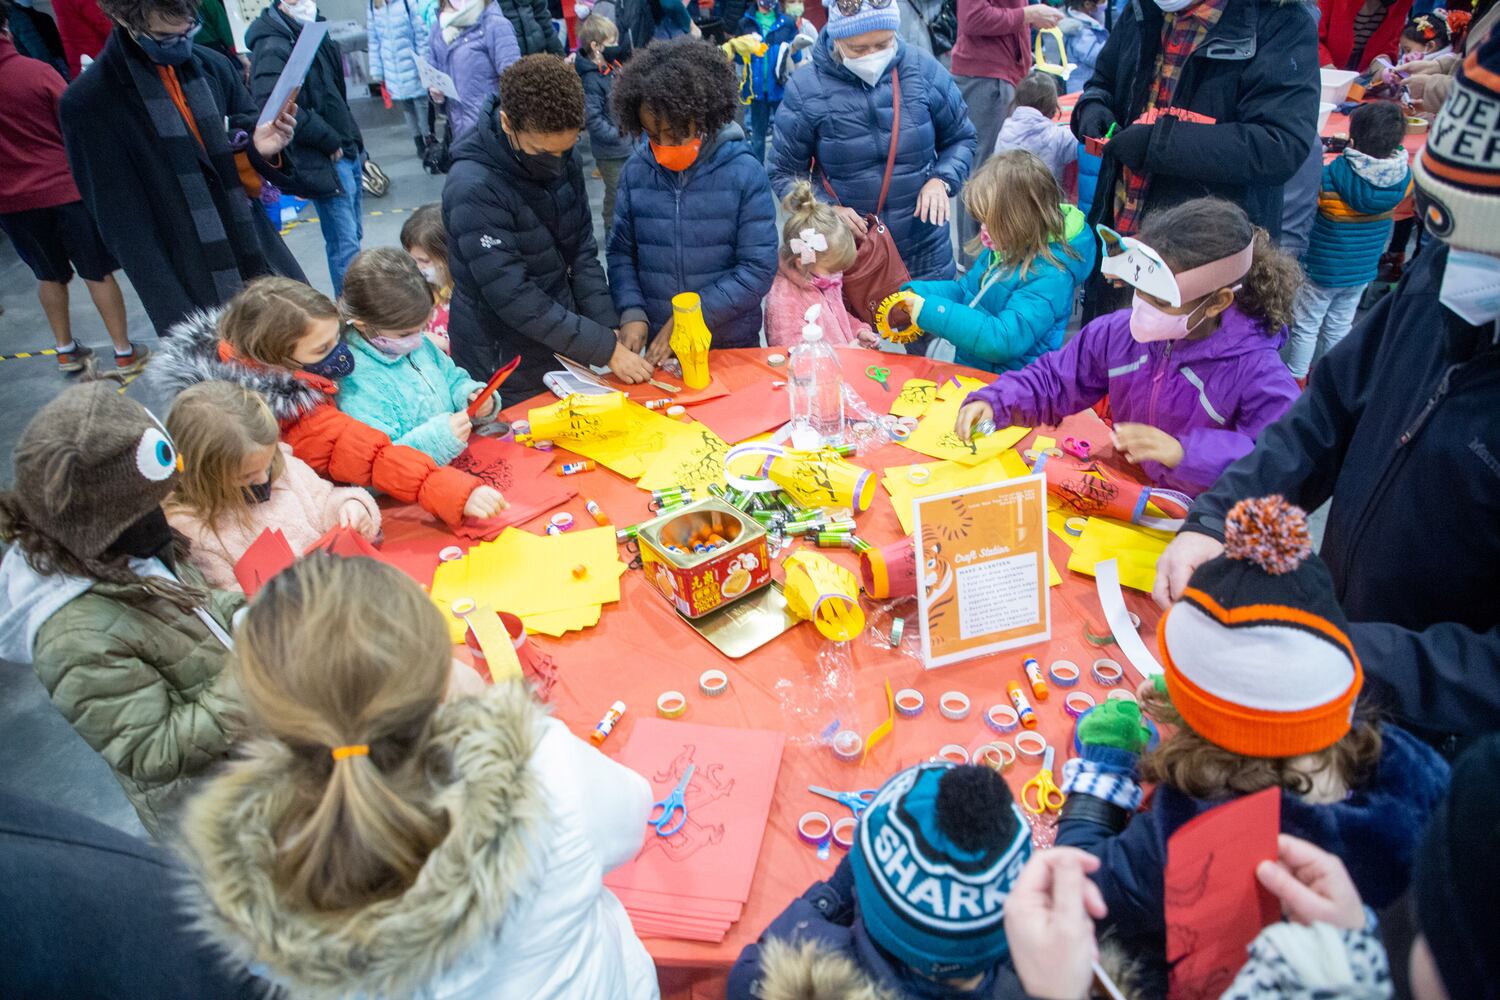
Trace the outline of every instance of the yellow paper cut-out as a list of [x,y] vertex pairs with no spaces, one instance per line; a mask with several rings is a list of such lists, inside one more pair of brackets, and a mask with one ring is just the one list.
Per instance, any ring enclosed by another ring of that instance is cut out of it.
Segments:
[[[623,394],[615,393],[608,397],[571,396],[551,406],[530,410],[532,438],[552,440],[559,446],[591,459],[627,478],[635,479],[642,475],[655,457],[676,439],[694,436],[690,426],[625,400]],[[614,404],[589,402],[612,399],[618,401]],[[540,415],[541,427],[551,433],[543,434],[536,422]]]
[[803,550],[789,557],[782,563],[785,571],[784,591],[788,611],[797,617],[811,621],[822,635],[834,641],[847,641],[863,629],[864,615],[858,601],[859,581],[852,572],[818,552]]
[[909,449],[941,459],[951,460],[966,465],[976,465],[996,456],[1013,446],[1030,432],[1029,428],[1011,426],[999,429],[987,435],[973,437],[969,443],[963,442],[954,431],[958,413],[962,405],[962,395],[935,402],[920,421],[917,428],[902,444]]
[[707,496],[706,486],[724,482],[724,459],[730,446],[704,424],[693,422],[685,426],[692,432],[671,437],[663,450],[652,458],[637,484],[642,490],[657,490],[679,485],[691,488],[696,498]]
[[955,400],[961,401],[974,391],[987,385],[985,381],[967,376],[953,375],[945,379],[938,388],[937,399],[944,402]]
[[528,411],[531,437],[538,440],[591,439],[614,433],[627,423],[626,398],[623,393],[614,392],[602,395],[573,394],[547,406],[535,408]]
[[887,717],[868,734],[864,741],[864,747],[861,764],[867,759],[874,746],[884,740],[894,728],[895,712],[893,693],[890,680],[886,677],[885,684],[885,690],[888,710]]
[[937,387],[935,382],[925,379],[909,379],[903,385],[897,398],[889,410],[891,414],[900,417],[921,417],[936,398]]
[[522,669],[510,635],[492,608],[481,603],[467,619],[468,626],[473,633],[485,658],[487,667],[493,682],[500,683],[521,678]]
[[1172,533],[1153,530],[1098,517],[1090,517],[1082,534],[1075,539],[1072,554],[1067,564],[1069,569],[1092,576],[1097,562],[1113,558],[1118,560],[1121,585],[1149,593],[1154,585],[1156,564],[1172,537]]

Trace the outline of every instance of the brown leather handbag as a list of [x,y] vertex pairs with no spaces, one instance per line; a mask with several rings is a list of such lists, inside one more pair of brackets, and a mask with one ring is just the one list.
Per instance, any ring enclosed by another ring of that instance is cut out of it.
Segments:
[[[855,234],[857,255],[853,264],[844,271],[842,285],[844,302],[850,313],[866,323],[873,325],[878,307],[883,300],[912,279],[900,255],[890,231],[880,219],[891,182],[899,137],[901,94],[898,71],[892,68],[893,118],[890,144],[880,193],[875,213],[864,215],[869,230],[862,236]],[[824,172],[821,183],[836,203],[842,204]]]

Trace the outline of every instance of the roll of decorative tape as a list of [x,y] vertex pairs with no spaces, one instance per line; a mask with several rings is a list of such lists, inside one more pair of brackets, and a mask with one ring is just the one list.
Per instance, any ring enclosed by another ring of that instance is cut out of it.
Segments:
[[1015,747],[1020,757],[1028,761],[1037,761],[1042,758],[1047,748],[1047,741],[1038,733],[1028,731],[1020,734],[1015,738]]
[[446,562],[453,561],[460,559],[464,556],[464,550],[458,546],[449,546],[440,550],[439,555],[440,561]]
[[1081,677],[1081,670],[1077,664],[1069,660],[1059,660],[1054,662],[1049,666],[1048,673],[1051,680],[1060,687],[1071,687],[1076,685]]
[[1034,449],[1025,449],[1022,453],[1023,460],[1030,465],[1035,463],[1042,453]]
[[1063,456],[1063,453],[1061,449],[1056,447],[1046,448],[1044,452],[1049,458],[1059,458]]
[[970,763],[970,755],[966,747],[958,744],[946,744],[940,748],[933,760],[947,762],[961,765]]
[[572,514],[567,512],[556,512],[549,519],[550,525],[564,531],[570,530],[573,527],[575,520]]
[[778,353],[769,354],[766,360],[768,364],[774,367],[778,367],[785,364],[787,359],[785,355]]
[[1106,696],[1107,700],[1137,702],[1136,696],[1131,692],[1123,688],[1118,688],[1109,692]]
[[1009,743],[1002,741],[994,741],[983,745],[976,750],[973,755],[973,763],[989,767],[1000,773],[1008,773],[1015,764],[1016,754],[1014,749]]
[[1141,627],[1142,621],[1138,614],[1131,612],[1127,612],[1130,621],[1133,628],[1137,630]]
[[686,407],[680,404],[670,406],[665,412],[667,416],[674,418],[678,418],[682,416],[686,413]]
[[513,433],[517,435],[526,435],[530,433],[530,425],[528,420],[516,420],[511,425]]
[[1123,669],[1119,662],[1109,658],[1099,658],[1092,664],[1091,673],[1094,680],[1102,686],[1111,687],[1120,684],[1123,679]]
[[658,714],[664,718],[673,719],[681,717],[686,711],[688,703],[686,697],[681,691],[670,690],[659,694],[656,705]]
[[863,749],[863,738],[857,733],[848,729],[837,731],[832,738],[831,745],[832,751],[841,761],[853,761],[859,758]]
[[554,447],[554,443],[550,440],[539,440],[533,441],[533,447],[537,450],[546,452],[550,452]]
[[930,469],[924,466],[916,466],[908,469],[906,476],[908,482],[917,485],[923,485],[929,482],[932,474]]
[[832,823],[827,814],[819,811],[814,810],[804,813],[797,822],[797,830],[800,839],[807,843],[820,848],[828,844],[830,840],[832,829]]
[[916,417],[904,416],[897,419],[897,424],[906,428],[909,432],[917,429],[919,422]]
[[888,637],[888,644],[893,648],[899,647],[904,635],[905,622],[904,617],[893,617],[890,633]]
[[846,851],[852,848],[857,828],[857,820],[853,817],[844,817],[834,823],[831,832],[831,838],[834,845]]
[[1076,537],[1082,535],[1087,523],[1087,519],[1083,517],[1074,516],[1066,519],[1064,523],[1064,529],[1066,534]]
[[452,614],[456,617],[463,618],[472,613],[476,610],[477,606],[476,602],[470,598],[461,598],[454,601],[450,607]]
[[898,690],[894,696],[894,702],[897,712],[904,716],[913,717],[920,715],[924,709],[925,703],[924,696],[917,690],[910,688]]
[[698,683],[701,691],[705,696],[716,697],[723,695],[727,690],[729,685],[729,679],[724,671],[717,669],[711,669],[701,673]]
[[912,432],[903,425],[896,424],[891,427],[889,432],[892,439],[899,442],[907,440]]
[[1096,702],[1092,695],[1083,691],[1071,691],[1064,698],[1064,708],[1067,714],[1076,719],[1095,706]]
[[939,705],[941,714],[949,720],[958,721],[966,718],[971,710],[970,698],[961,692],[955,691],[947,691],[940,696]]
[[986,709],[985,718],[986,724],[994,731],[1000,733],[1008,733],[1017,729],[1020,723],[1020,717],[1015,708],[1008,704],[998,703]]

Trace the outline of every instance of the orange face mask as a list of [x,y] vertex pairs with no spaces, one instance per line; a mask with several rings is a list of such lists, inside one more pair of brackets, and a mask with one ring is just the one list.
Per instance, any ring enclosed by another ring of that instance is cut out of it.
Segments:
[[696,160],[699,153],[702,141],[701,137],[682,144],[674,145],[662,145],[648,139],[649,145],[658,164],[664,168],[678,173],[689,168]]

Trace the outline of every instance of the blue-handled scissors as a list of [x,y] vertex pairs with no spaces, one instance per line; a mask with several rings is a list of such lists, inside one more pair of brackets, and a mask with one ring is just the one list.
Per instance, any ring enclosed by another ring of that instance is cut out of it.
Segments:
[[877,793],[878,789],[867,789],[850,792],[841,792],[818,786],[807,786],[810,792],[838,801],[850,809],[855,818],[859,818],[862,814],[872,803]]
[[696,764],[689,764],[678,783],[668,795],[653,804],[652,811],[661,810],[661,814],[648,816],[648,824],[655,827],[658,836],[669,837],[679,831],[686,821],[688,812],[685,802],[685,793],[695,770]]

